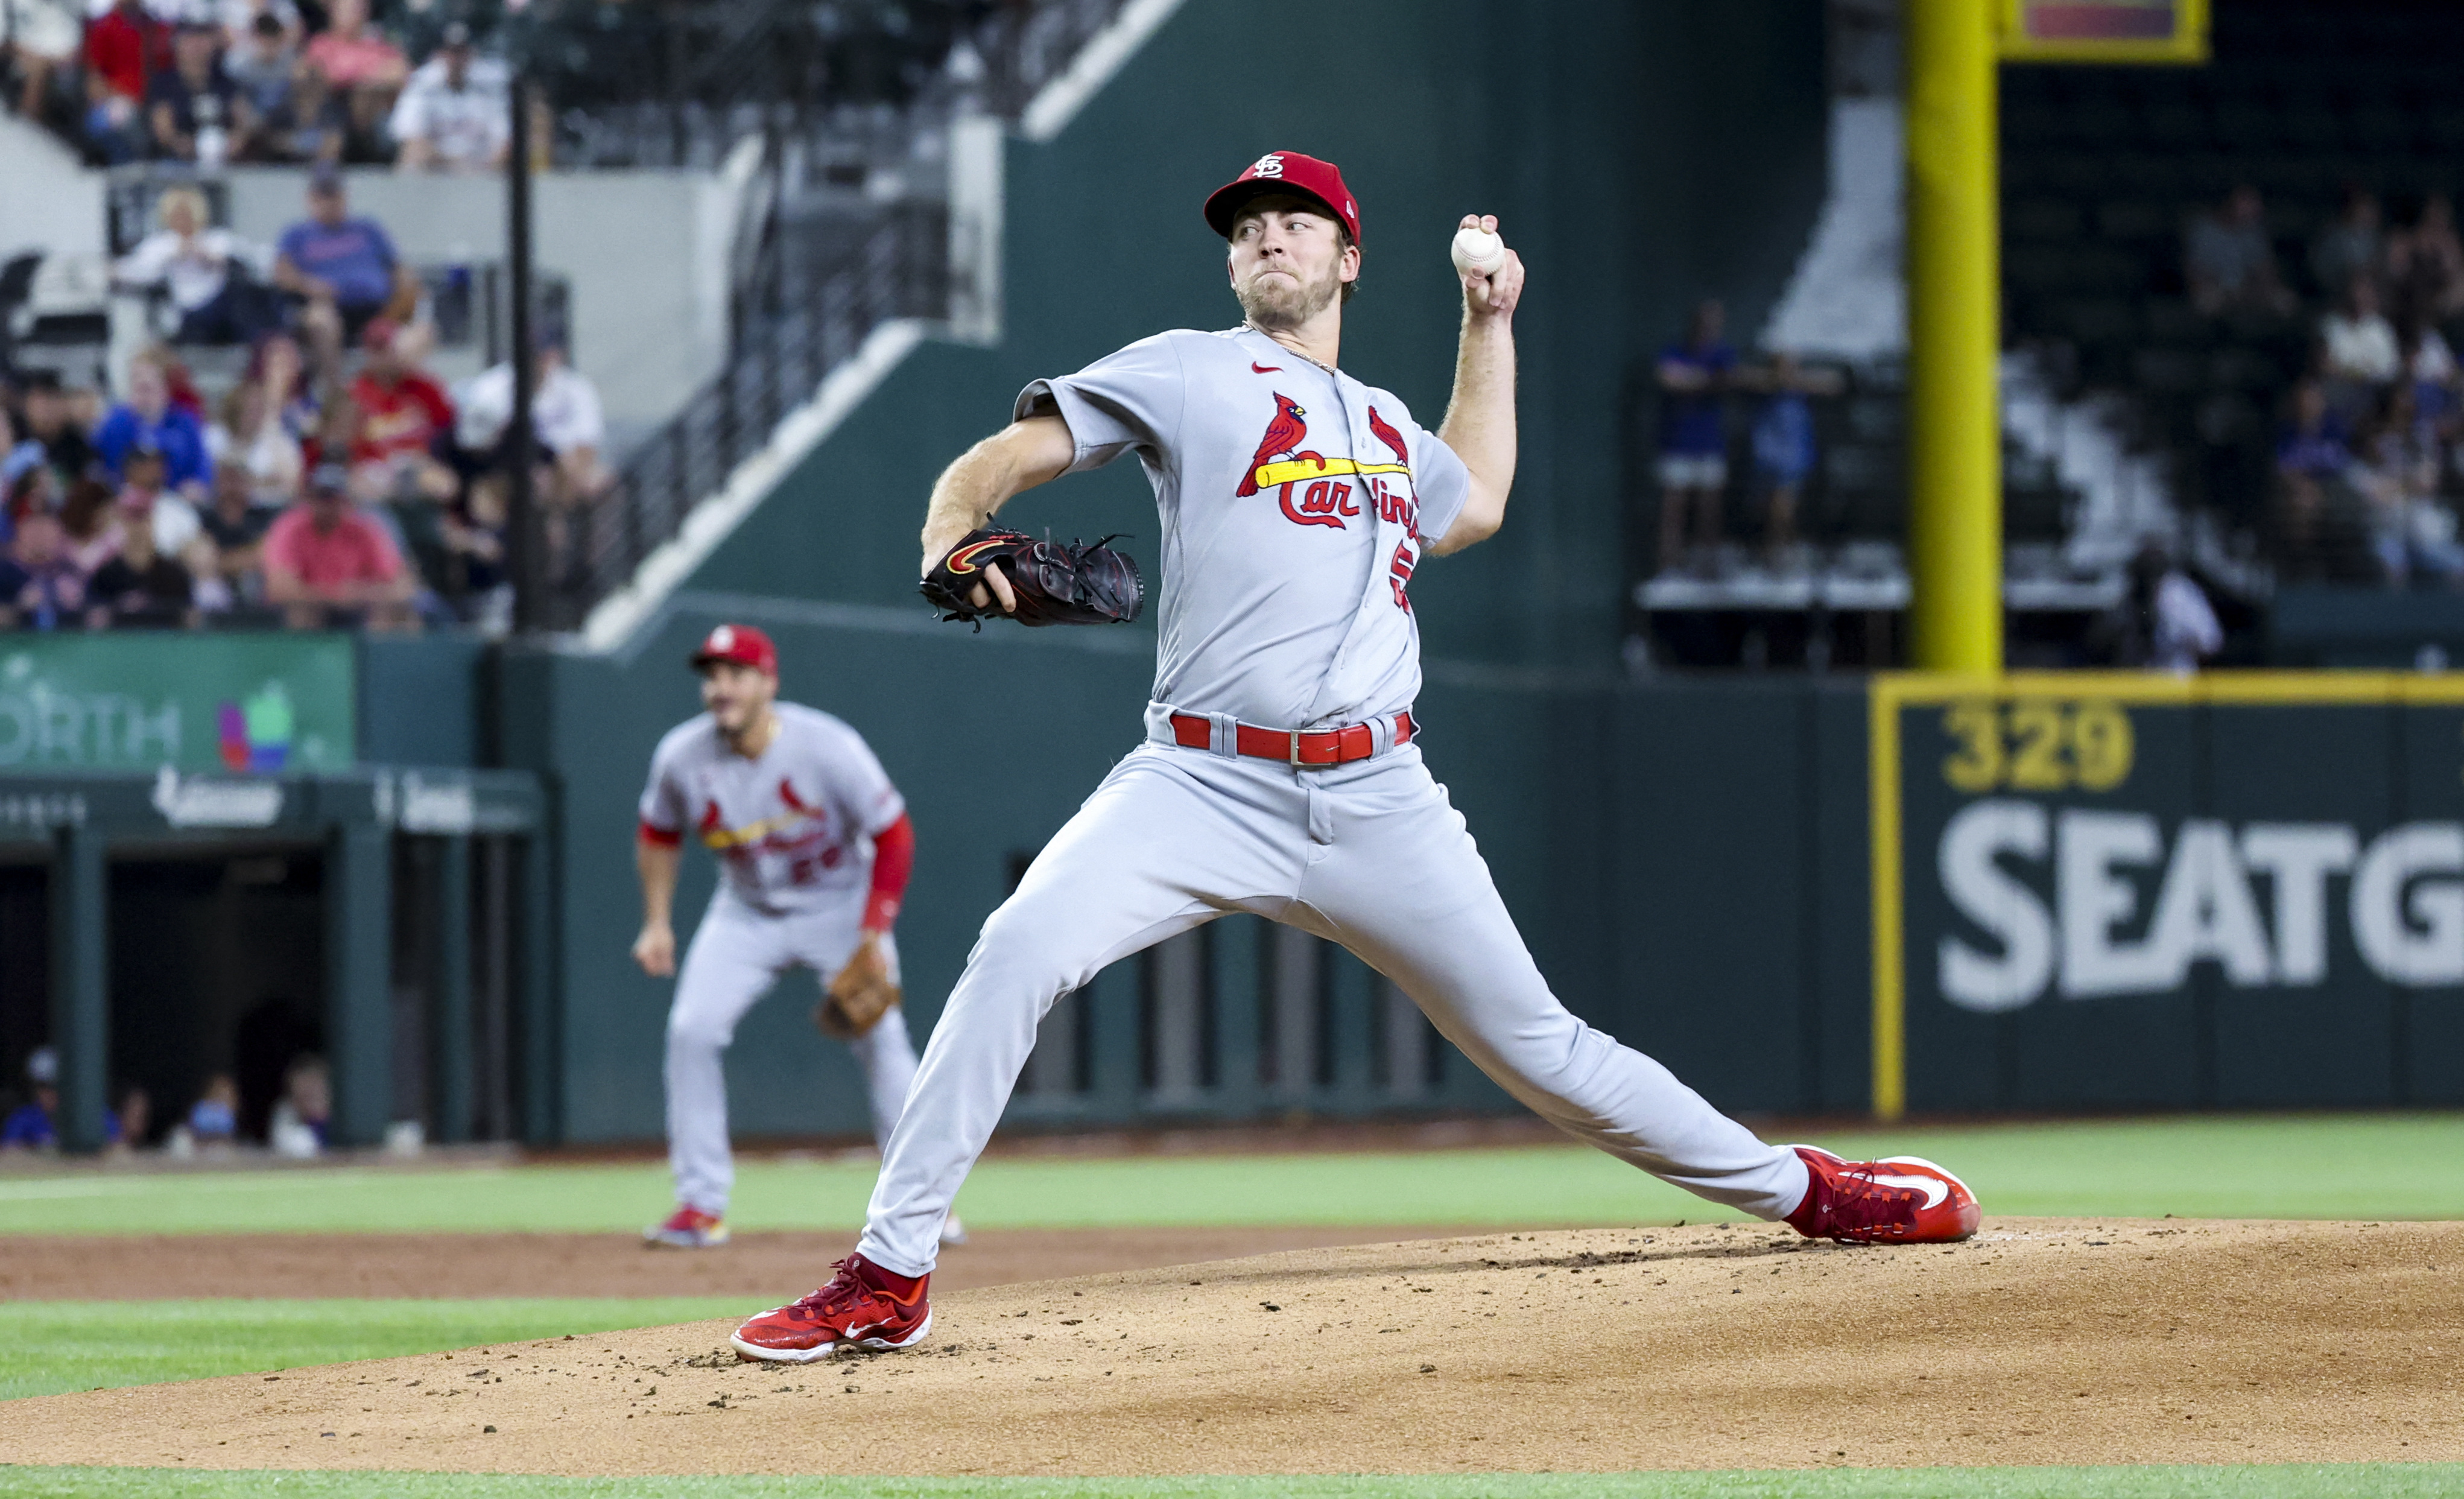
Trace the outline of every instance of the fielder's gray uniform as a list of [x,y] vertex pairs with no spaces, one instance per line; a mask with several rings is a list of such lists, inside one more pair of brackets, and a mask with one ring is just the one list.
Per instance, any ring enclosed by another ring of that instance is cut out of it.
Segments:
[[[733,1179],[722,1056],[740,1019],[789,967],[809,967],[825,986],[855,952],[869,888],[873,836],[896,823],[906,810],[901,797],[860,735],[834,716],[784,701],[774,705],[780,731],[759,758],[748,759],[730,748],[709,715],[671,729],[656,749],[639,810],[644,834],[667,842],[690,834],[713,850],[722,876],[683,959],[668,1025],[665,1072],[671,1161],[679,1202],[723,1216]],[[850,1047],[865,1071],[877,1139],[889,1139],[917,1067],[902,1010],[894,1007]],[[886,934],[882,945],[896,979],[896,948]]]
[[[1465,467],[1390,393],[1315,365],[1255,331],[1168,333],[1137,342],[1076,374],[1026,386],[1016,414],[1056,409],[1075,439],[1074,473],[1135,451],[1157,496],[1162,539],[1158,665],[1145,744],[1129,754],[1032,864],[1015,893],[989,919],[927,1047],[910,1105],[891,1136],[860,1248],[866,1258],[902,1275],[933,1269],[940,1222],[997,1122],[1049,1004],[1112,961],[1224,914],[1248,911],[1341,943],[1410,994],[1444,1036],[1519,1099],[1571,1134],[1699,1195],[1774,1220],[1799,1205],[1809,1179],[1801,1159],[1723,1116],[1658,1064],[1571,1016],[1551,992],[1521,939],[1463,822],[1411,743],[1393,742],[1419,686],[1419,643],[1406,587],[1428,539],[1442,537],[1469,496]],[[1234,722],[1285,731],[1371,725],[1378,755],[1337,767],[1307,769],[1232,754]],[[1208,747],[1181,747],[1169,722],[1176,712],[1209,719]]]

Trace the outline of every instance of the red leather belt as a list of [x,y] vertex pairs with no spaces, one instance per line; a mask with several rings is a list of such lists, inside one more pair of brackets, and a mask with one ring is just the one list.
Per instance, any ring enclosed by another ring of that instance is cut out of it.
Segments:
[[[1243,723],[1236,725],[1235,742],[1238,755],[1286,762],[1295,767],[1337,765],[1368,759],[1377,752],[1373,725],[1361,723],[1335,730],[1309,732],[1269,729]],[[1170,716],[1176,742],[1184,748],[1208,749],[1213,748],[1213,721],[1203,716],[1176,714]],[[1394,746],[1409,743],[1415,728],[1409,712],[1395,716]]]

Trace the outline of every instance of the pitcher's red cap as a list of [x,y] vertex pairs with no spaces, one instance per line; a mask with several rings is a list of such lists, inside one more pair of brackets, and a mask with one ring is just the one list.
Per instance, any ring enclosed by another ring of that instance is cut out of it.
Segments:
[[1211,194],[1204,205],[1204,216],[1211,227],[1228,239],[1239,210],[1253,198],[1269,192],[1290,192],[1319,201],[1343,223],[1355,246],[1361,239],[1357,206],[1335,165],[1292,151],[1274,151],[1259,158],[1233,181]]
[[773,676],[777,675],[777,650],[770,637],[757,628],[722,623],[712,630],[691,657],[691,665],[696,670],[714,662],[726,662],[751,667]]

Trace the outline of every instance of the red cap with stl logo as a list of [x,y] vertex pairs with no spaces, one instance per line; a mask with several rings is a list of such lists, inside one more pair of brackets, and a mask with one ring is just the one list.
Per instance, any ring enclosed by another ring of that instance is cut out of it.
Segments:
[[1319,201],[1343,223],[1355,246],[1360,243],[1360,221],[1355,202],[1334,164],[1290,151],[1275,151],[1261,157],[1231,182],[1209,196],[1203,208],[1206,220],[1217,232],[1229,238],[1238,211],[1252,199],[1272,192],[1289,192]]
[[750,667],[773,676],[777,675],[777,650],[771,639],[760,628],[723,623],[713,629],[691,657],[691,664],[696,671],[714,662],[725,662]]

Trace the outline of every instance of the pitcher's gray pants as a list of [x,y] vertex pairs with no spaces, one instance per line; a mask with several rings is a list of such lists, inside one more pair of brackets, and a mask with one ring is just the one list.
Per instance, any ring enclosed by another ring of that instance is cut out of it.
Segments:
[[[723,1216],[734,1179],[722,1059],[740,1019],[788,968],[812,969],[824,988],[851,957],[859,940],[864,891],[850,901],[814,912],[769,916],[745,905],[721,885],[695,932],[681,966],[667,1031],[665,1075],[671,1164],[679,1202]],[[893,1006],[867,1035],[847,1044],[865,1073],[876,1139],[887,1144],[909,1093],[918,1065],[902,1009]],[[899,971],[894,940],[885,935],[882,944],[894,981]]]
[[1406,992],[1448,1040],[1518,1099],[1571,1135],[1701,1196],[1772,1220],[1800,1203],[1809,1180],[1801,1159],[1726,1118],[1657,1063],[1577,1020],[1552,995],[1522,941],[1461,818],[1412,745],[1345,766],[1311,771],[1153,742],[1157,711],[1150,707],[1151,742],[1129,754],[1035,860],[1013,895],[989,918],[927,1047],[909,1105],[890,1136],[860,1248],[867,1259],[899,1274],[924,1274],[936,1265],[939,1225],[1001,1115],[1050,1004],[1113,961],[1229,912],[1252,912],[1342,944]]

